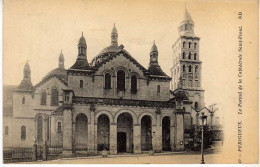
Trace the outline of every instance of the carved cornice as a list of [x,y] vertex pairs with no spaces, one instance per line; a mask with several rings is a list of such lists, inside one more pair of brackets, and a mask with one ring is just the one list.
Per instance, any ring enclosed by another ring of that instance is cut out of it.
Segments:
[[157,108],[159,105],[160,107],[161,108],[174,108],[175,106],[174,102],[164,101],[151,101],[139,100],[121,99],[114,99],[102,98],[84,97],[74,97],[73,99],[73,103],[76,104],[91,104],[89,105],[96,104],[102,105],[121,106],[131,106],[144,107],[148,107]]

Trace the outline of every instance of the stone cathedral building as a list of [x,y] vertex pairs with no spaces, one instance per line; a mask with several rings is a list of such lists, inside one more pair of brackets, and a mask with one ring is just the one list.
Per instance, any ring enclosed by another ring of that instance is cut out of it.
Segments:
[[159,52],[154,42],[149,53],[146,54],[150,62],[147,68],[138,63],[135,59],[123,46],[118,44],[118,33],[116,27],[113,27],[111,35],[111,43],[97,54],[93,60],[89,61],[87,53],[87,43],[82,33],[77,46],[78,51],[74,64],[66,70],[64,64],[65,58],[61,52],[58,61],[58,67],[49,72],[38,84],[32,86],[31,77],[31,71],[28,61],[24,67],[24,76],[19,86],[13,90],[13,95],[9,107],[4,105],[4,147],[31,147],[35,144],[39,145],[60,146],[64,148],[62,152],[64,156],[79,152],[85,152],[96,155],[106,147],[110,154],[117,154],[121,152],[138,153],[152,149],[156,152],[169,151],[179,151],[184,150],[184,127],[194,123],[192,108],[200,108],[204,106],[203,91],[200,86],[201,80],[201,64],[199,52],[199,37],[194,36],[194,22],[186,9],[184,18],[179,27],[179,37],[173,45],[173,66],[171,70],[171,77],[167,76],[162,70],[158,62]]

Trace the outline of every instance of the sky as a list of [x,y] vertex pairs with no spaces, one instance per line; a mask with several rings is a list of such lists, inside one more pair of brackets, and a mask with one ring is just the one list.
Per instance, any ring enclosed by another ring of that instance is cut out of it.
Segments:
[[58,66],[58,58],[62,48],[65,59],[65,67],[68,68],[72,66],[76,59],[77,55],[77,43],[83,31],[87,44],[87,57],[89,62],[104,48],[110,44],[110,35],[114,22],[117,28],[119,45],[123,44],[128,52],[147,69],[149,61],[149,53],[154,39],[159,51],[159,63],[162,69],[170,76],[170,69],[173,63],[172,56],[172,46],[179,36],[177,29],[179,24],[183,19],[185,4],[195,23],[195,33],[200,39],[200,58],[202,62],[202,78],[201,85],[205,92],[205,99],[206,105],[217,103],[221,105],[226,102],[221,100],[222,96],[219,92],[229,91],[229,88],[224,86],[229,82],[230,78],[234,77],[233,73],[236,69],[234,59],[236,47],[237,26],[235,26],[237,21],[237,13],[240,6],[247,6],[245,9],[249,15],[254,15],[253,11],[247,10],[254,8],[255,1],[233,1],[229,0],[215,1],[203,0],[183,1],[179,0],[175,1],[165,0],[161,1],[153,0],[146,0],[142,1],[134,0],[117,0],[113,1],[107,0],[101,1],[87,0],[63,1],[59,0],[55,1],[48,0],[44,1],[20,0],[8,0],[4,2],[3,38],[4,42],[3,71],[4,78],[2,83],[10,85],[19,85],[23,77],[23,67],[27,60],[30,63],[32,83],[36,84],[50,71]]

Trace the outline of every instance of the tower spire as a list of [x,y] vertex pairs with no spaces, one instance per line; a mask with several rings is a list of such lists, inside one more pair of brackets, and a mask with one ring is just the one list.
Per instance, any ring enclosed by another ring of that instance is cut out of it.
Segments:
[[185,1],[185,6],[184,13],[182,21],[179,26],[178,31],[179,29],[179,34],[182,36],[195,36],[194,33],[194,23],[192,18],[187,8],[186,2]]
[[24,77],[23,75],[23,79],[18,87],[19,90],[30,90],[30,92],[33,88],[33,86],[31,82],[31,71],[30,66],[28,62],[28,60],[27,60],[24,66],[23,73]]
[[61,51],[61,52],[59,56],[59,68],[64,68],[64,56],[62,52],[62,48]]
[[85,38],[83,34],[83,33],[82,31],[82,35],[80,39],[79,38],[78,49],[78,58],[81,59],[86,59],[87,55],[86,54],[87,46]]
[[150,66],[153,65],[158,65],[158,51],[157,47],[155,43],[155,39],[153,42],[152,48],[151,46],[150,57]]
[[111,45],[114,46],[118,46],[118,35],[117,30],[115,26],[115,22],[114,25],[114,26],[111,33]]

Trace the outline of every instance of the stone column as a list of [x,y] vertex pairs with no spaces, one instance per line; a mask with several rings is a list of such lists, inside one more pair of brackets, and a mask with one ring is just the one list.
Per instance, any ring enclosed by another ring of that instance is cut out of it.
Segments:
[[35,126],[35,143],[37,140],[38,129],[37,126],[37,117],[38,119],[37,115],[34,120]]
[[65,109],[63,113],[63,156],[68,156],[72,155],[72,113],[71,109]]
[[171,151],[174,151],[174,146],[175,142],[174,144],[175,136],[175,119],[171,117],[170,126],[170,139]]
[[42,117],[42,137],[44,143],[46,139],[46,116],[45,113]]
[[76,153],[76,151],[75,146],[76,148],[75,137],[76,128],[76,124],[75,120],[72,120],[72,152],[75,153]]
[[161,114],[156,114],[156,126],[153,126],[154,128],[155,135],[153,141],[153,150],[156,152],[161,152],[162,150],[162,129],[161,118]]
[[98,134],[97,130],[98,126],[96,122],[94,125],[94,149],[95,155],[99,155],[98,154],[97,142],[98,144],[97,140],[98,136],[97,132]]
[[95,133],[94,135],[95,128],[94,121],[95,117],[94,119],[95,114],[94,116],[94,112],[93,110],[89,111],[91,112],[90,115],[90,124],[88,124],[89,126],[88,131],[89,129],[88,136],[88,152],[90,155],[94,155],[95,154],[94,145],[94,141],[95,135],[94,137]]
[[133,127],[133,136],[134,152],[136,154],[140,154],[141,152],[141,126],[139,124],[135,124]]
[[176,134],[175,151],[183,151],[184,149],[184,126],[183,124],[184,116],[183,112],[176,112]]
[[117,125],[115,124],[110,124],[110,140],[109,138],[110,144],[110,154],[112,155],[117,154]]

